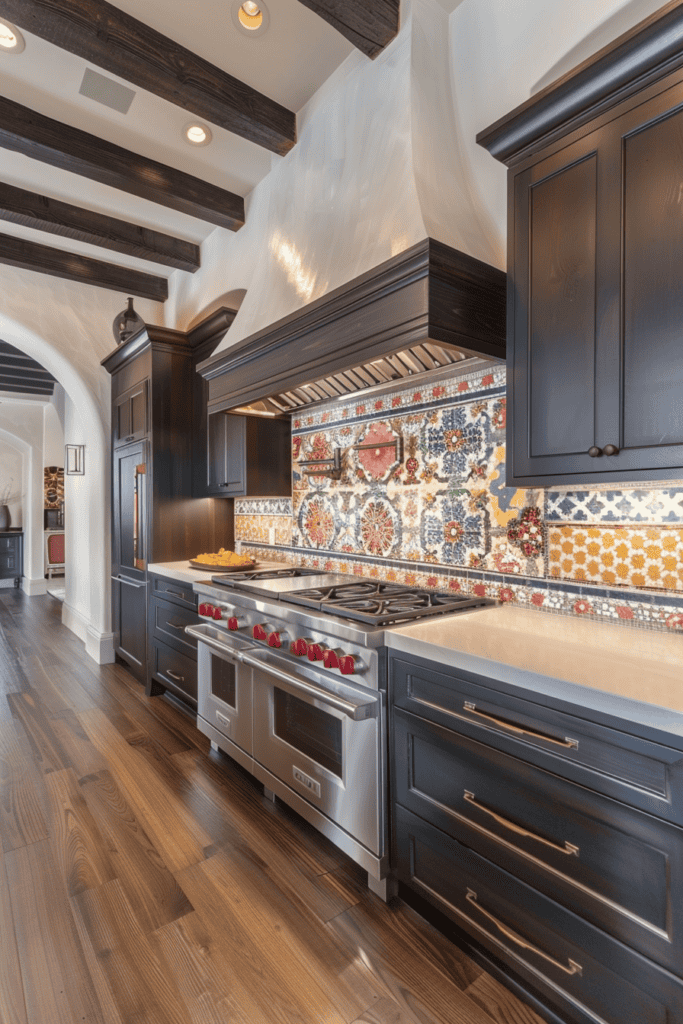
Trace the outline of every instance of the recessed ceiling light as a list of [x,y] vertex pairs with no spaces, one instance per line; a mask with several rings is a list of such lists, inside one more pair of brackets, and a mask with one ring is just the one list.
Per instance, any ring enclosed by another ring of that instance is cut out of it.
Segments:
[[233,21],[237,28],[245,34],[252,36],[263,33],[267,29],[269,22],[269,14],[263,0],[236,0],[232,7],[232,15]]
[[184,126],[183,133],[187,141],[194,146],[207,146],[212,140],[212,132],[208,126],[200,122],[190,122]]
[[23,51],[25,47],[25,40],[18,28],[9,22],[0,18],[0,52],[4,52],[17,54]]

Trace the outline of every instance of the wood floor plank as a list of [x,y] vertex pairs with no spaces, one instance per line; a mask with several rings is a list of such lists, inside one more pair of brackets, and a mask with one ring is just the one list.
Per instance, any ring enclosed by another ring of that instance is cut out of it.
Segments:
[[[24,670],[33,696],[41,705],[48,715],[52,715],[68,709],[70,705],[64,698],[63,694],[55,687],[53,680],[53,671],[48,672],[44,663],[44,658],[37,653],[32,653],[25,659]],[[51,664],[54,670],[54,657]]]
[[222,955],[223,943],[216,941],[197,912],[193,913],[158,930],[152,938],[176,981],[182,998],[189,1012],[188,1024],[270,1024],[271,1018],[264,1013],[245,988],[229,957]]
[[406,1014],[392,998],[383,998],[365,1012],[352,1024],[421,1024],[418,1017]]
[[385,986],[385,995],[396,1003],[410,1021],[414,1018],[422,1024],[491,1024],[491,1017],[463,991],[481,973],[481,969],[403,903],[389,908],[374,898],[353,907],[325,925],[348,950],[368,964]]
[[171,972],[165,969],[142,930],[119,880],[114,880],[96,889],[89,889],[71,898],[71,902],[87,933],[93,950],[104,971],[117,1008],[122,1019],[147,1024],[187,1024],[187,1011],[178,992]]
[[528,1006],[523,1003],[496,979],[484,971],[479,978],[466,989],[466,995],[484,1009],[496,1024],[544,1024],[541,1018]]
[[95,888],[115,878],[116,872],[104,843],[82,793],[75,772],[71,769],[47,775],[45,782],[50,812],[49,826],[52,851],[67,892],[71,896],[90,888]]
[[47,840],[4,854],[28,1016],[30,1024],[73,1024],[77,1021],[89,1024],[106,1024],[87,964],[73,916]]
[[30,693],[9,694],[8,699],[13,715],[22,723],[32,747],[35,763],[43,774],[74,767],[53,728],[49,718],[37,697]]
[[38,788],[38,776],[24,737],[23,745],[16,723],[12,721],[0,723],[0,838],[4,852],[22,847],[47,838],[48,832]]
[[[50,713],[54,715],[67,708],[77,712],[86,710],[94,705],[92,698],[78,681],[74,660],[55,656],[54,651],[50,654],[49,658],[41,652],[37,659],[42,669],[41,685],[46,695],[50,693],[50,689],[56,693],[63,706],[59,708],[54,708],[48,704],[47,700],[43,700],[46,707],[50,706]],[[29,677],[32,688],[37,689],[34,679]]]
[[51,720],[52,729],[73,764],[76,775],[80,778],[106,769],[106,760],[90,740],[73,710],[69,709],[57,715],[53,716]]
[[291,1013],[293,1006],[307,1013],[312,1020],[351,1021],[380,996],[368,975],[324,931],[325,927],[291,904],[264,875],[254,857],[232,851],[222,851],[215,856],[178,874],[178,879],[199,912],[207,921],[207,894],[213,891],[215,900],[219,894],[221,910],[232,933],[243,942],[247,939],[258,947],[258,964],[279,991],[280,1012]]
[[[169,754],[175,754],[189,749],[189,744],[169,729],[158,719],[151,709],[153,702],[150,698],[146,698],[150,706],[146,706],[132,692],[129,684],[130,674],[119,665],[111,665],[103,677],[103,684],[112,696],[117,699],[127,714]],[[144,697],[142,690],[140,696]]]
[[143,930],[148,933],[191,912],[193,908],[189,900],[165,865],[159,853],[109,772],[104,770],[81,779],[81,790],[109,851],[109,857],[124,887],[128,899]]
[[161,778],[151,771],[143,755],[128,744],[99,709],[81,713],[78,717],[88,736],[108,761],[117,784],[123,791],[170,871],[174,873],[204,859],[203,848],[213,841],[193,818],[191,807],[171,791]]
[[5,1024],[28,1024],[15,931],[14,920],[11,907],[4,863],[4,857],[0,857],[0,1020]]

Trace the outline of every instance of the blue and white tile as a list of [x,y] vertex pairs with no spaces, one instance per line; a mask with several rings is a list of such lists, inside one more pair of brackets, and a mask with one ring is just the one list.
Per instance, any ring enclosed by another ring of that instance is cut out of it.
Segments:
[[557,491],[553,490],[546,491],[546,520],[553,522],[580,523],[584,522],[625,524],[630,523],[662,524],[683,522],[683,488],[656,489],[647,490],[634,489]]

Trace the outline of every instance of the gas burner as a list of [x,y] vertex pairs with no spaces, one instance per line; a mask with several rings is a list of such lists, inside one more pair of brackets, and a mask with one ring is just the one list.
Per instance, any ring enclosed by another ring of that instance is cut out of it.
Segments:
[[292,567],[275,569],[257,569],[218,575],[211,578],[212,582],[229,587],[237,583],[254,580],[258,581],[276,579],[298,578],[299,577],[319,574],[316,570]]
[[363,581],[340,585],[313,588],[287,595],[288,602],[320,610],[343,618],[352,619],[375,626],[387,625],[395,622],[479,606],[490,602],[483,598],[462,596],[407,587],[397,584]]

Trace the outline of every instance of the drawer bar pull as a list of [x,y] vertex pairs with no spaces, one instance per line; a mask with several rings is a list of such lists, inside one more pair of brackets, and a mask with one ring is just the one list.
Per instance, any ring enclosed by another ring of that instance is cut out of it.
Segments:
[[494,924],[496,928],[512,942],[521,948],[530,950],[551,964],[559,970],[569,975],[582,975],[582,966],[568,958],[568,965],[562,964],[524,939],[501,922],[497,918],[478,903],[476,893],[468,887],[466,898],[478,911]]
[[185,631],[185,623],[175,621],[168,619],[167,621],[167,625],[176,630],[181,631]]
[[475,799],[474,793],[464,790],[464,799],[483,812],[491,817],[500,824],[511,831],[522,836],[530,838],[547,846],[560,853],[579,856],[579,848],[565,840],[563,845],[547,839],[516,824],[495,812]]
[[176,673],[169,669],[167,669],[167,675],[171,678],[175,680],[181,682],[185,682],[184,677]]
[[187,600],[187,596],[184,594],[167,588],[164,592],[170,595],[180,599]]
[[465,701],[463,706],[464,710],[483,718],[507,730],[520,735],[525,735],[551,743],[566,748],[578,749],[579,744],[577,740],[566,737],[562,740],[535,730],[530,729],[515,725],[503,719],[498,718],[488,713],[478,710],[475,704],[471,702]]

